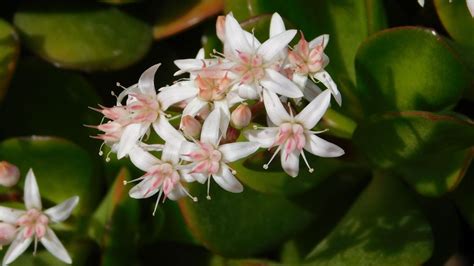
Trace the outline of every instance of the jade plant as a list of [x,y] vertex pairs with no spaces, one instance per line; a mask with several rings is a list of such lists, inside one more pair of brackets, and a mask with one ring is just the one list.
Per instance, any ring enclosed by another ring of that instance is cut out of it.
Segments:
[[470,265],[474,259],[474,170],[470,166],[474,152],[474,128],[471,105],[474,100],[474,9],[472,0],[384,1],[325,0],[311,1],[228,0],[172,1],[107,0],[82,2],[24,1],[0,4],[0,116],[4,126],[0,127],[0,246],[4,265],[211,265]]

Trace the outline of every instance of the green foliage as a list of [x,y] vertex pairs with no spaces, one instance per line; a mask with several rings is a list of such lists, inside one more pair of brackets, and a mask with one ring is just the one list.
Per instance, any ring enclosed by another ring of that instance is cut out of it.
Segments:
[[18,37],[17,37],[15,32],[9,24],[5,20],[0,19],[0,100],[2,100],[9,83],[14,71],[19,51]]

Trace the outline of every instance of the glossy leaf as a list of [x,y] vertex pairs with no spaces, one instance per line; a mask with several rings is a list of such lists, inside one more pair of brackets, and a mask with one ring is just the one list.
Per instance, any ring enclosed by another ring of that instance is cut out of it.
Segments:
[[5,136],[50,135],[67,138],[85,147],[96,155],[100,142],[88,137],[97,134],[97,130],[86,128],[83,124],[94,125],[100,123],[100,114],[91,110],[87,106],[96,106],[100,102],[96,93],[87,81],[81,76],[77,74],[59,70],[43,62],[24,59],[20,63],[13,79],[9,90],[4,102],[0,107],[0,117],[6,126],[0,128],[0,133]]
[[465,1],[454,1],[434,0],[435,7],[439,17],[444,27],[455,41],[459,42],[459,43],[468,47],[474,48],[474,38],[471,37],[474,36],[474,27],[473,18],[469,12]]
[[101,70],[114,70],[123,68],[134,63],[143,57],[150,47],[152,40],[151,29],[147,24],[115,8],[83,3],[57,3],[52,2],[42,3],[33,2],[24,5],[15,15],[14,23],[17,27],[24,43],[31,51],[58,66],[66,68],[79,69],[88,71]]
[[307,153],[305,154],[310,162],[311,167],[315,169],[313,173],[309,173],[302,159],[300,163],[300,172],[297,178],[293,178],[284,172],[281,167],[279,160],[275,160],[272,164],[269,165],[269,169],[263,169],[263,165],[270,160],[272,153],[267,151],[259,151],[246,159],[238,161],[231,165],[237,171],[237,175],[240,180],[251,188],[264,193],[287,195],[292,195],[301,193],[307,191],[316,186],[339,170],[348,166],[343,164],[340,160],[333,158],[320,158]]
[[27,172],[31,167],[34,171],[42,197],[52,202],[57,203],[61,202],[75,195],[80,196],[80,202],[74,212],[84,215],[91,211],[97,201],[101,183],[97,176],[90,157],[87,152],[75,144],[63,139],[50,137],[44,137],[32,136],[34,137],[17,138],[9,139],[0,143],[0,156],[1,160],[6,160],[18,166],[20,170],[22,183]]
[[192,233],[202,244],[215,253],[230,257],[240,257],[247,256],[267,250],[303,228],[311,221],[313,215],[281,197],[264,195],[256,192],[246,186],[243,193],[235,194],[223,190],[213,182],[211,186],[211,200],[205,200],[206,186],[194,183],[190,185],[190,193],[200,199],[197,203],[188,198],[180,200],[180,205],[183,216]]
[[363,265],[367,264],[374,265],[420,265],[430,257],[433,249],[433,239],[430,226],[421,212],[413,197],[398,179],[390,176],[381,175],[375,177],[342,220],[336,227],[308,256],[307,261],[308,265]]
[[413,111],[413,112],[390,113],[382,115],[375,116],[359,125],[354,134],[353,141],[365,154],[372,163],[378,167],[387,168],[395,166],[402,163],[413,163],[429,156],[433,156],[444,153],[447,156],[451,156],[453,152],[466,149],[474,145],[474,124],[469,121],[462,120],[453,116],[435,114],[433,113]]
[[155,39],[160,39],[165,38],[187,29],[193,26],[207,18],[218,14],[223,8],[223,0],[187,0],[179,2],[179,5],[172,1],[160,2],[158,6],[156,6],[157,12],[157,18],[153,27],[153,34]]
[[132,264],[136,259],[136,246],[138,239],[137,231],[140,222],[138,201],[128,197],[128,188],[124,185],[124,181],[129,179],[129,173],[124,167],[119,173],[113,185],[93,216],[91,226],[89,229],[89,235],[98,242],[102,249],[102,254],[103,258],[102,265]]
[[474,228],[474,203],[473,205],[474,199],[474,165],[471,165],[465,177],[462,182],[457,189],[453,194],[455,202],[459,209],[461,213],[468,223],[470,224],[471,228]]
[[15,31],[13,29],[6,21],[0,19],[0,102],[3,97],[8,87],[15,68],[19,52],[19,47],[18,38]]
[[358,50],[355,63],[357,76],[357,87],[355,91],[362,103],[366,116],[378,112],[405,110],[441,111],[453,107],[461,97],[464,91],[469,85],[469,79],[465,68],[441,36],[432,30],[414,27],[403,27],[390,29],[376,34],[367,39]]

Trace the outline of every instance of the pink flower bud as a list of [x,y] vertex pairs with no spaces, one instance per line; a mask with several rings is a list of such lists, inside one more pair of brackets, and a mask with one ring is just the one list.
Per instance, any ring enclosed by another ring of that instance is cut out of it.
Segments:
[[202,127],[199,121],[193,117],[188,115],[184,116],[183,117],[181,123],[181,127],[183,131],[186,136],[195,138],[199,137],[201,131],[201,127]]
[[11,187],[15,185],[16,185],[19,180],[20,176],[20,172],[18,168],[14,165],[6,161],[1,161],[0,164],[0,185],[7,187]]
[[220,16],[217,18],[216,25],[216,32],[219,39],[223,42],[225,42],[225,16]]
[[249,125],[252,115],[250,108],[245,104],[241,104],[232,112],[231,117],[231,125],[237,129],[241,129]]
[[16,228],[14,225],[7,223],[0,223],[0,246],[2,246],[7,245],[11,243],[15,237],[16,233]]
[[221,140],[220,144],[232,143],[236,141],[240,135],[240,130],[238,130],[234,128],[231,126],[229,126],[227,130],[226,136],[223,138]]

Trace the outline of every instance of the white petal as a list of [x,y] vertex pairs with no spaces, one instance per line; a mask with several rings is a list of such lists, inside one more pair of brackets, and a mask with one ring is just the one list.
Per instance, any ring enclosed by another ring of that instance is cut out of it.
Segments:
[[160,102],[161,106],[160,106],[162,110],[166,110],[172,105],[187,99],[192,98],[196,96],[198,91],[196,87],[192,83],[186,82],[188,84],[184,84],[182,83],[178,83],[171,86],[165,87],[160,89],[160,91],[157,96],[159,102]]
[[279,14],[278,13],[274,13],[272,16],[270,26],[270,31],[269,36],[272,37],[277,35],[280,34],[286,30],[283,20]]
[[34,238],[30,238],[32,237],[25,239],[23,237],[23,230],[22,230],[17,233],[17,235],[13,241],[10,245],[3,259],[2,265],[6,265],[11,263],[23,253],[28,248]]
[[301,89],[305,88],[308,78],[308,76],[307,75],[303,75],[296,73],[294,73],[292,77],[292,81],[297,84]]
[[330,102],[331,94],[329,90],[325,90],[320,94],[305,107],[295,118],[298,121],[303,124],[306,129],[312,129],[319,121],[325,113],[328,107]]
[[258,49],[257,53],[262,56],[265,61],[267,62],[271,62],[282,50],[286,48],[290,41],[293,39],[297,32],[296,30],[289,30],[272,37],[263,43]]
[[286,153],[284,149],[282,149],[281,156],[281,163],[282,167],[286,173],[292,177],[296,177],[298,175],[299,169],[299,160],[300,152],[296,150],[295,150],[291,153]]
[[338,90],[337,86],[329,74],[325,71],[322,71],[315,74],[314,77],[320,81],[330,90],[339,106],[341,106],[342,102],[342,100],[340,92]]
[[275,93],[292,98],[298,98],[303,97],[303,94],[296,84],[295,84],[283,75],[272,69],[266,69],[266,75],[264,79],[260,81],[261,85],[269,90],[273,91]]
[[24,186],[24,199],[25,205],[27,209],[31,209],[34,208],[41,211],[42,207],[41,198],[36,178],[32,169],[30,168],[26,176],[26,178]]
[[186,194],[184,191],[186,189],[180,184],[177,184],[174,188],[167,196],[170,200],[177,200],[187,195]]
[[424,0],[418,0],[419,6],[420,4],[423,8],[424,4]]
[[244,30],[243,31],[245,38],[246,36],[247,41],[250,45],[252,48],[252,50],[256,50],[261,44],[259,40],[254,36],[255,35]]
[[201,173],[195,173],[193,174],[192,174],[195,180],[196,180],[200,183],[203,184],[208,180],[209,176]]
[[254,86],[252,86],[243,84],[238,86],[238,96],[244,99],[250,99],[248,100],[258,99],[259,97],[259,95],[256,87]]
[[136,146],[129,152],[129,157],[131,161],[136,167],[145,172],[146,172],[153,166],[160,163],[160,160],[158,159],[150,153],[141,148],[141,147]]
[[272,127],[274,128],[268,128],[261,130],[250,130],[244,131],[244,136],[251,142],[258,142],[261,148],[268,148],[272,146],[275,142],[275,139],[278,133],[278,128],[276,127]]
[[44,247],[53,255],[62,261],[68,264],[72,264],[72,260],[70,257],[68,253],[60,241],[52,230],[48,227],[47,226],[46,233],[40,240]]
[[228,107],[231,107],[238,103],[240,103],[244,101],[244,99],[240,97],[237,91],[236,90],[232,91],[232,89],[227,95],[226,97],[227,101]]
[[328,34],[324,34],[322,35],[321,35],[309,42],[309,48],[311,49],[321,44],[323,44],[323,48],[325,48],[327,45],[329,41],[329,36]]
[[243,187],[241,183],[237,180],[231,172],[227,165],[221,164],[221,165],[220,169],[218,173],[213,175],[213,178],[218,185],[224,189],[230,192],[237,193],[239,193],[243,191]]
[[474,16],[474,0],[466,0],[466,3],[470,13],[473,18]]
[[142,74],[139,79],[138,86],[141,91],[146,94],[151,95],[156,95],[156,92],[154,84],[154,77],[157,70],[161,64],[159,63],[150,67],[142,73]]
[[75,208],[79,201],[79,197],[78,196],[74,196],[63,202],[51,208],[47,209],[44,213],[48,215],[51,220],[56,223],[61,222],[67,219],[71,214],[74,208]]
[[203,48],[199,49],[198,53],[197,53],[195,58],[198,59],[204,59],[205,57],[205,50],[206,49]]
[[201,139],[200,139],[202,142],[210,144],[215,145],[218,143],[219,139],[219,131],[220,125],[221,113],[220,109],[214,109],[208,116],[204,122],[202,128],[201,135]]
[[162,161],[167,162],[169,162],[175,165],[179,162],[179,158],[180,148],[182,142],[179,143],[167,142],[164,147],[162,153]]
[[153,127],[155,131],[160,137],[161,138],[167,142],[173,142],[177,144],[185,140],[184,136],[170,124],[166,117],[162,116],[157,121],[153,123]]
[[305,144],[304,149],[315,155],[322,157],[338,157],[343,155],[344,154],[344,150],[340,148],[340,147],[321,138],[315,135],[311,134],[307,134],[306,137],[307,140]]
[[253,50],[248,41],[243,29],[241,28],[239,24],[233,16],[229,14],[226,16],[225,25],[225,37],[227,41],[226,45],[228,45],[231,52],[237,55],[237,51],[252,54]]
[[142,124],[136,123],[126,126],[125,128],[118,144],[117,158],[120,159],[126,156],[136,145],[138,140],[141,138],[142,134]]
[[215,109],[219,109],[221,111],[221,115],[219,124],[219,128],[223,135],[226,136],[227,131],[230,121],[230,114],[229,107],[226,100],[225,99],[223,100],[214,102],[214,107]]
[[180,154],[184,156],[183,160],[184,159],[188,161],[192,161],[186,156],[190,153],[199,149],[200,149],[198,145],[192,142],[191,142],[186,141],[182,142],[180,149]]
[[270,119],[275,125],[279,125],[285,122],[287,122],[291,120],[291,118],[283,106],[278,96],[275,94],[264,89],[263,94],[263,98],[266,111],[266,112]]
[[182,117],[183,116],[189,115],[193,117],[197,115],[202,108],[208,104],[207,102],[203,101],[196,97],[187,104],[183,111]]
[[226,162],[233,162],[240,159],[252,154],[257,151],[259,147],[258,143],[254,142],[236,142],[234,143],[230,143],[219,146],[219,151],[221,152],[223,156],[223,160]]
[[193,177],[194,176],[190,174],[185,172],[186,171],[180,171],[180,175],[184,181],[188,182],[189,183],[196,181],[197,180]]
[[20,216],[22,216],[25,212],[26,211],[14,209],[6,207],[0,206],[0,221],[7,222],[5,223],[15,224]]
[[132,188],[129,192],[129,196],[136,199],[148,198],[156,194],[161,186],[154,186],[155,180],[157,179],[148,177],[143,180]]
[[322,91],[315,83],[311,82],[307,82],[303,92],[304,96],[305,99],[310,102],[316,98]]

